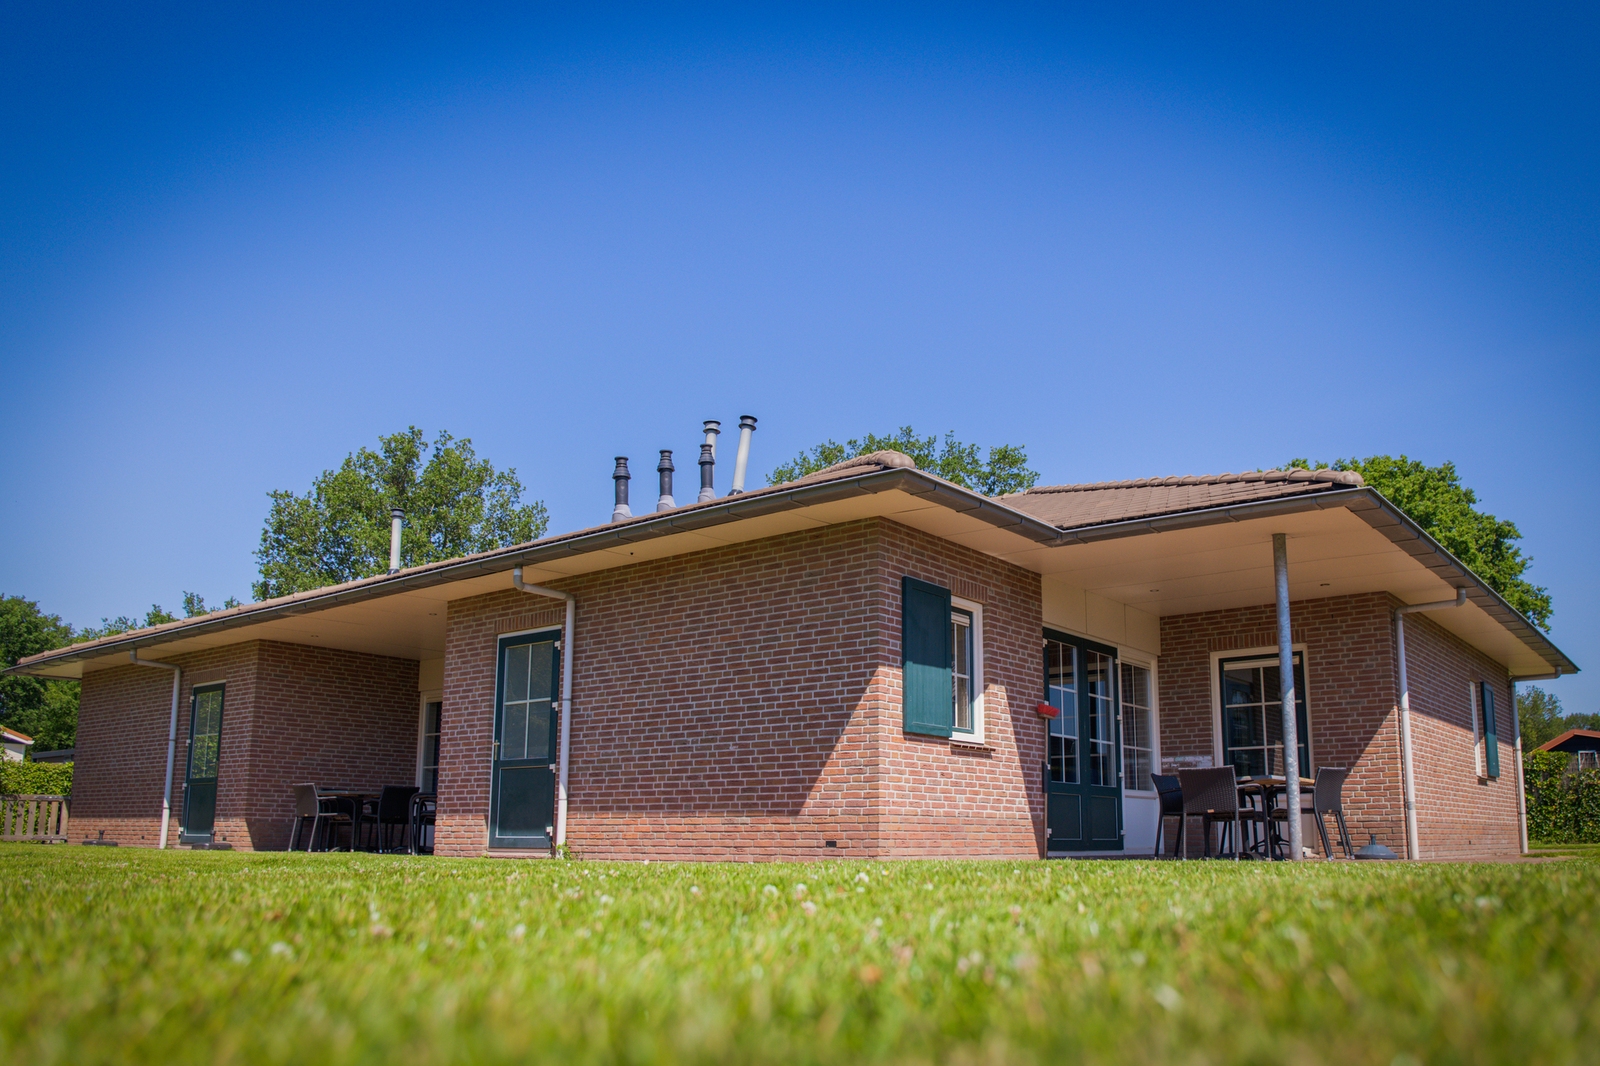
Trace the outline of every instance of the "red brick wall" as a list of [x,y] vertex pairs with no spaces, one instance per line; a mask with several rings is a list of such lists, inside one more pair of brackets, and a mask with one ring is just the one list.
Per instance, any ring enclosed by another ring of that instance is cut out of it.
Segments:
[[[1032,710],[1044,697],[1041,647],[1043,623],[1039,575],[905,527],[885,522],[878,592],[880,669],[869,700],[881,746],[884,805],[882,854],[896,856],[1039,857],[1044,850],[1044,804],[1042,783],[1046,722]],[[908,575],[952,589],[956,596],[983,603],[984,750],[963,747],[941,739],[907,734],[902,729],[900,700],[901,576]]]
[[[1505,669],[1420,615],[1406,618],[1420,845],[1424,858],[1481,858],[1518,853],[1519,837],[1509,688]],[[1297,602],[1290,606],[1295,642],[1306,646],[1307,688],[1313,766],[1351,767],[1343,796],[1347,817],[1357,847],[1371,834],[1402,856],[1405,852],[1404,803],[1401,777],[1393,599],[1382,593]],[[1264,606],[1163,618],[1162,625],[1160,721],[1163,762],[1170,773],[1184,758],[1212,757],[1217,716],[1213,693],[1211,653],[1276,646],[1276,608]],[[1478,782],[1474,769],[1467,683],[1481,678],[1495,681],[1502,775],[1498,782]],[[1306,841],[1320,851],[1320,841]]]
[[[1424,859],[1470,859],[1493,855],[1516,855],[1521,850],[1511,701],[1507,670],[1445,630],[1424,613],[1405,616],[1414,762],[1416,773],[1419,848]],[[1476,707],[1467,686],[1480,681],[1490,681],[1494,691],[1501,777],[1489,781],[1478,777],[1472,718]]]
[[[991,651],[994,682],[990,753],[954,754],[948,745],[909,741],[898,732],[899,568],[914,565],[929,579],[963,573],[997,597],[985,620],[1002,644],[1020,632],[1036,647],[1040,613],[1037,577],[887,522],[870,519],[586,575],[559,585],[578,596],[568,841],[580,854],[613,858],[777,859],[896,854],[1036,854],[1040,802],[1028,799],[1006,704],[1009,693],[1039,685],[1036,670],[1024,681],[1011,654]],[[480,855],[486,847],[497,635],[561,622],[560,604],[508,590],[451,603],[448,619],[438,841],[440,852]]]
[[[417,662],[273,642],[250,642],[173,658],[184,670],[179,712],[170,844],[175,844],[182,811],[182,786],[191,694],[194,686],[225,682],[215,836],[239,849],[283,848],[288,843],[293,813],[292,784],[308,781],[376,790],[383,785],[414,783],[418,719]],[[169,672],[131,665],[88,674],[83,681],[72,811],[72,834],[93,837],[99,828],[124,845],[157,846],[172,679]]]
[[[1296,644],[1305,644],[1306,681],[1312,767],[1303,768],[1310,777],[1317,765],[1350,768],[1343,796],[1347,819],[1356,844],[1366,843],[1368,833],[1403,855],[1404,833],[1392,625],[1388,595],[1377,593],[1291,603],[1291,625]],[[1187,759],[1211,760],[1218,714],[1213,694],[1212,653],[1276,647],[1276,609],[1271,605],[1162,618],[1160,686],[1161,753],[1165,772],[1172,772]],[[1307,839],[1307,844],[1320,851],[1320,840]],[[1198,840],[1198,820],[1189,827]]]

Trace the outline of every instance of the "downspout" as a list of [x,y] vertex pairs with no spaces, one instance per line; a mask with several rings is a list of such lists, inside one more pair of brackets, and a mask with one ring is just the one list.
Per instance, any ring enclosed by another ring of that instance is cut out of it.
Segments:
[[1410,723],[1410,707],[1403,617],[1408,614],[1463,606],[1466,602],[1467,588],[1458,588],[1456,599],[1402,606],[1395,609],[1400,703],[1401,756],[1405,815],[1407,857],[1412,860],[1420,859],[1413,753]]
[[1514,676],[1508,677],[1511,699],[1511,715],[1514,733],[1514,744],[1519,821],[1519,836],[1521,851],[1525,855],[1529,849],[1526,808],[1526,796],[1524,774],[1522,740],[1520,732],[1520,715],[1517,705],[1516,685],[1518,680],[1553,680],[1562,676],[1560,670],[1556,669],[1551,675],[1530,675],[1519,678]]
[[129,661],[135,665],[165,669],[173,671],[173,685],[166,756],[166,766],[159,843],[159,849],[166,849],[168,842],[172,788],[174,768],[176,731],[182,675],[182,669],[174,664],[138,659],[137,649],[129,650]]
[[575,598],[572,594],[523,582],[522,567],[513,569],[513,583],[515,588],[526,593],[565,600],[565,612],[562,643],[561,708],[558,760],[557,817],[555,846],[558,848],[565,844],[567,830],[572,668],[575,619]]

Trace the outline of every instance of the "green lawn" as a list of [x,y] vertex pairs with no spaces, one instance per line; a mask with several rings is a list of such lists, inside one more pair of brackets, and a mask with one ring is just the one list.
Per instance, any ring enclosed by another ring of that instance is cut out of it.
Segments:
[[834,862],[810,865],[634,865],[326,855],[199,853],[0,844],[0,1063],[284,1062],[847,1062],[1408,1063],[1595,1062],[1600,1056],[1600,865],[1584,858],[1534,865],[1275,864],[1215,862]]

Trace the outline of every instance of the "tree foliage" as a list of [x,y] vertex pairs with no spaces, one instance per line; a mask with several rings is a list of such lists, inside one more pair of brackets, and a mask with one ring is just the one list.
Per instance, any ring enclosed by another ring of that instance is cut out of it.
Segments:
[[[0,723],[33,738],[35,750],[46,751],[72,747],[75,741],[79,686],[76,681],[52,680],[23,676],[0,675]],[[73,629],[57,616],[43,613],[35,602],[19,596],[0,596],[0,657],[5,667],[13,666],[22,658],[66,645],[73,640]]]
[[1600,713],[1575,712],[1570,714],[1564,713],[1559,697],[1537,686],[1527,686],[1519,689],[1517,696],[1517,710],[1524,751],[1530,751],[1571,729],[1587,729],[1600,730]]
[[1528,619],[1548,632],[1553,605],[1548,589],[1532,584],[1523,577],[1532,562],[1515,543],[1523,536],[1513,523],[1477,509],[1475,492],[1462,484],[1453,462],[1431,467],[1405,456],[1376,455],[1363,459],[1354,458],[1313,463],[1305,459],[1292,459],[1284,468],[1349,470],[1359,473],[1367,483],[1404,512]]
[[268,493],[272,501],[257,551],[260,579],[252,588],[258,600],[331,585],[387,571],[392,508],[399,507],[405,516],[401,556],[402,567],[414,566],[534,540],[544,533],[549,520],[543,502],[521,503],[523,487],[512,468],[498,472],[488,460],[477,458],[470,442],[441,431],[431,444],[414,425],[405,431],[380,437],[377,451],[364,447],[347,457],[338,468],[322,472],[304,496],[285,489]]
[[942,441],[935,435],[921,436],[910,426],[903,426],[897,433],[883,436],[870,433],[842,444],[830,439],[798,455],[773,471],[768,480],[771,485],[793,480],[856,456],[883,450],[895,450],[907,455],[922,469],[987,496],[995,496],[1024,490],[1036,484],[1039,474],[1028,468],[1025,450],[1022,446],[1001,445],[988,448],[986,459],[980,457],[980,446],[956,441],[953,432],[947,432]]

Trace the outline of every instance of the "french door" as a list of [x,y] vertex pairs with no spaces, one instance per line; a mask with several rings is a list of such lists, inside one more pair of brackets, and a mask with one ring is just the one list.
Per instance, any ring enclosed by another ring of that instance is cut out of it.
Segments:
[[1117,687],[1118,667],[1115,649],[1046,629],[1044,645],[1044,669],[1047,700],[1059,713],[1048,721],[1046,760],[1044,766],[1048,850],[1055,852],[1110,851],[1123,849],[1120,719]]
[[559,630],[500,638],[491,796],[490,847],[546,849],[552,845],[557,758],[559,667]]
[[186,843],[210,843],[214,829],[224,689],[222,684],[195,687],[191,696],[191,711],[180,840]]

